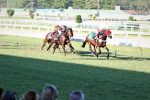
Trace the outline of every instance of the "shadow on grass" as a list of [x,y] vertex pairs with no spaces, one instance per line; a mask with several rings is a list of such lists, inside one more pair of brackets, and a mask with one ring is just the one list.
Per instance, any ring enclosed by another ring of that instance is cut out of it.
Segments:
[[36,90],[40,93],[41,93],[43,86],[48,83],[55,84],[59,91],[59,98],[57,99],[63,100],[67,100],[70,92],[74,89],[82,89],[85,94],[85,96],[86,100],[140,100],[149,100],[150,98],[150,74],[146,73],[132,71],[122,70],[113,69],[102,66],[98,67],[85,65],[77,64],[66,63],[62,62],[47,60],[36,59],[30,58],[20,57],[5,55],[0,55],[0,86],[6,90],[10,89],[16,92],[18,97],[26,91],[32,89]]
[[141,57],[143,58],[139,57],[129,56],[121,55],[117,55],[117,57],[114,57],[121,60],[135,60],[139,61],[144,60],[150,60],[150,58],[146,57]]
[[[141,61],[141,57],[140,56],[138,57],[131,56],[121,55],[117,54],[116,56],[113,52],[108,53],[110,54],[110,59],[113,60],[119,60],[117,59],[122,60],[134,60]],[[87,51],[86,51],[78,51],[78,55],[86,57],[94,57],[93,53],[92,55],[91,52]],[[102,52],[99,56],[98,60],[99,59],[106,59],[107,55],[107,52]],[[142,57],[142,60],[150,60],[150,58],[146,57]],[[93,59],[91,58],[82,58],[85,59]],[[111,58],[115,58],[116,59],[111,59]],[[96,57],[95,56],[95,58],[96,58]]]

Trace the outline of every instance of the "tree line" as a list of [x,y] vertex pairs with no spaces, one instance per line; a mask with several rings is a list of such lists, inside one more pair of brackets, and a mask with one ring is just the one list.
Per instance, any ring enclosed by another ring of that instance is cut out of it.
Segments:
[[147,13],[150,9],[150,0],[0,0],[0,4],[4,4],[4,2],[8,2],[8,5],[7,6],[14,8],[24,8],[32,2],[33,2],[35,3],[30,5],[33,7],[40,8],[62,8],[67,9],[68,7],[72,7],[76,9],[97,9],[98,6],[100,10],[101,9],[106,10],[115,9],[115,6],[121,6],[121,9],[128,10],[136,10],[147,11]]

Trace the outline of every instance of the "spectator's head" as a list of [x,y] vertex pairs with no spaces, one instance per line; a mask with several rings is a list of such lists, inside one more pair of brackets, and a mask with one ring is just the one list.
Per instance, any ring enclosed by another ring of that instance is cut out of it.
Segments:
[[16,94],[14,92],[8,91],[4,93],[2,100],[16,100]]
[[49,84],[50,85],[45,86],[42,93],[42,100],[56,100],[58,96],[58,92],[57,88],[53,85]]
[[0,89],[0,100],[2,100],[3,93],[3,89],[1,87]]
[[31,91],[26,92],[24,95],[23,100],[39,100],[39,96],[37,92],[36,94],[36,92],[31,90]]
[[82,91],[78,90],[75,90],[71,92],[70,96],[70,100],[84,100],[84,93]]

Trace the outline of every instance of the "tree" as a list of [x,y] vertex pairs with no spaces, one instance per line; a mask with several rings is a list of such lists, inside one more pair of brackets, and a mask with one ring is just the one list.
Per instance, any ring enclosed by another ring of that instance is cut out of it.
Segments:
[[129,8],[129,3],[134,2],[132,1],[129,2],[129,0],[119,0],[121,1],[118,0],[118,5],[122,7],[121,8],[125,9],[126,10],[130,9]]
[[108,10],[112,8],[111,5],[112,1],[111,3],[111,0],[103,0],[102,2],[103,6],[102,7],[106,10]]
[[97,7],[97,0],[85,0],[85,7],[83,8],[90,9],[96,9]]
[[54,0],[39,0],[37,1],[38,3],[38,7],[43,8],[52,8],[53,6]]
[[31,1],[27,0],[16,0],[16,7],[19,8],[23,8]]
[[[33,0],[35,3],[36,5],[37,3],[37,7],[42,8],[67,8],[71,6],[74,8],[78,8],[82,9],[86,8],[87,9],[96,9],[98,4],[97,5],[97,0]],[[138,10],[146,12],[149,12],[150,8],[150,0],[100,0],[100,8],[102,9],[106,9],[106,10],[110,9],[114,9],[116,5],[117,6],[121,6],[122,9],[127,9],[125,10],[131,9]],[[23,8],[32,1],[32,0],[8,0],[9,2],[9,6],[12,7]],[[0,0],[0,4],[2,4],[6,3],[6,0]],[[14,1],[15,1],[17,2],[15,3]]]
[[73,1],[71,0],[67,0],[67,2],[65,6],[65,8],[67,8],[73,6]]
[[66,3],[67,5],[67,0],[54,0],[53,7],[56,8],[65,8]]
[[73,0],[73,7],[76,8],[84,8],[85,4],[85,0]]
[[30,1],[27,5],[26,4],[24,8],[27,9],[29,9],[34,12],[36,10],[37,6],[37,5],[36,1]]
[[118,4],[118,0],[112,0],[111,5],[111,9],[115,9],[115,6],[119,5]]
[[143,0],[144,4],[144,9],[143,7],[144,12],[145,12],[149,13],[150,11],[150,1],[148,0]]

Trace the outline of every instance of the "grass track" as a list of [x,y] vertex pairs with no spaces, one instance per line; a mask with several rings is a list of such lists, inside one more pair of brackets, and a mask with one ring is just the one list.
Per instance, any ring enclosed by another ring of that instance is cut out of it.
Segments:
[[[149,49],[143,49],[143,61],[140,61],[140,52],[139,48],[122,47],[114,46],[109,46],[111,54],[110,60],[106,60],[106,58],[103,53],[99,59],[97,59],[87,54],[88,48],[84,49],[80,48],[81,43],[72,42],[76,50],[78,50],[79,54],[68,54],[65,58],[63,54],[58,52],[52,55],[51,52],[46,52],[45,50],[41,51],[39,50],[42,39],[29,38],[10,36],[1,36],[0,39],[0,87],[2,87],[6,90],[10,89],[16,91],[18,97],[26,91],[30,89],[36,90],[41,94],[42,89],[45,84],[50,83],[56,85],[59,91],[59,100],[68,100],[69,91],[70,93],[74,89],[81,89],[85,94],[86,100],[150,100],[150,56]],[[117,57],[115,58],[113,53],[117,48]],[[18,47],[16,40],[19,42]],[[102,51],[105,52],[105,50]]]

